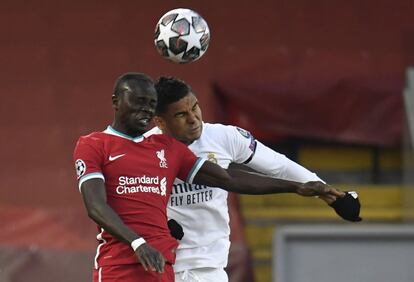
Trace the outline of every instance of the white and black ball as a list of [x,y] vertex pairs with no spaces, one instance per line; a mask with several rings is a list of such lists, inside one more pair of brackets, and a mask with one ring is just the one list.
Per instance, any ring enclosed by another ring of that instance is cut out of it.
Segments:
[[163,15],[158,22],[155,29],[155,36],[154,41],[156,48],[160,55],[174,62],[183,64],[195,61],[201,58],[207,50],[210,40],[210,32],[207,23],[199,14],[192,10],[183,8],[179,8],[170,11]]

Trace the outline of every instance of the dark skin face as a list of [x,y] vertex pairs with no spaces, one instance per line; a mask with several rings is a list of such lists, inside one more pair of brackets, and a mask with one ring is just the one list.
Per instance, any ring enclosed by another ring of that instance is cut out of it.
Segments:
[[166,112],[155,116],[154,120],[157,126],[165,133],[188,145],[199,138],[200,138],[202,131],[202,113],[198,103],[198,101],[194,94],[190,92],[190,93],[178,101],[169,105],[168,106]]
[[112,102],[115,113],[114,120],[111,126],[116,130],[129,136],[134,137],[141,135],[146,131],[148,124],[154,116],[157,99],[156,89],[151,85],[142,87],[137,85],[132,82],[126,82],[121,85],[122,92],[117,95],[112,95]]

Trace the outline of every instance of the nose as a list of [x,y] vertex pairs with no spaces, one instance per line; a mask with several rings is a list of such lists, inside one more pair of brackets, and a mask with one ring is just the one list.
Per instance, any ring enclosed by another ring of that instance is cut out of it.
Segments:
[[195,113],[191,112],[187,115],[187,122],[192,124],[196,122],[197,120],[197,115]]
[[154,114],[155,112],[155,107],[149,104],[144,104],[143,106],[142,104],[141,110],[146,112],[149,113]]

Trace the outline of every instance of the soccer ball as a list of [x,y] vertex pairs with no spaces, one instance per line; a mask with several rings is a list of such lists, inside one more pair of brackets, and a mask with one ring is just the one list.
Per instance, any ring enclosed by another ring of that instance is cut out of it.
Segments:
[[189,9],[180,8],[169,11],[161,17],[156,26],[154,43],[159,54],[168,59],[174,62],[183,64],[192,62],[200,59],[207,50],[210,38],[210,32],[206,21],[197,13]]

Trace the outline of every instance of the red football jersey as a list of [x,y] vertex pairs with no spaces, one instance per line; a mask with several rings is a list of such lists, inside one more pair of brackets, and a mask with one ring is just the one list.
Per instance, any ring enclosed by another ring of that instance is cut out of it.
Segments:
[[[82,136],[78,141],[74,153],[74,159],[80,188],[83,182],[93,178],[102,178],[105,183],[107,202],[128,227],[144,238],[148,243],[160,251],[171,264],[175,262],[175,250],[178,244],[176,240],[170,234],[167,223],[166,207],[171,194],[172,186],[176,177],[191,182],[204,161],[196,157],[185,145],[166,135],[154,135],[147,137],[141,136],[134,138],[124,135],[109,127],[103,132],[96,132],[86,136]],[[131,247],[120,241],[99,227],[100,232],[97,237],[100,243],[98,247],[95,262],[95,268],[107,265],[114,265],[134,263],[138,261]]]

